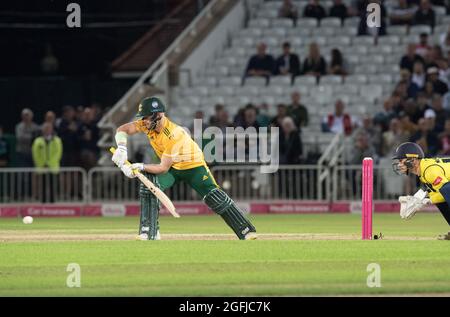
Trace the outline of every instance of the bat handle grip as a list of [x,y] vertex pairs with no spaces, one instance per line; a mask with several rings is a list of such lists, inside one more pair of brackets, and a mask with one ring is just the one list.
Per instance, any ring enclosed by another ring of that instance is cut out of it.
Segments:
[[[114,147],[112,147],[109,149],[112,154],[114,154],[116,150]],[[141,172],[137,169],[135,169],[133,170],[134,174],[137,174]],[[132,165],[130,164],[132,163],[127,160],[125,163],[125,164],[130,165]]]

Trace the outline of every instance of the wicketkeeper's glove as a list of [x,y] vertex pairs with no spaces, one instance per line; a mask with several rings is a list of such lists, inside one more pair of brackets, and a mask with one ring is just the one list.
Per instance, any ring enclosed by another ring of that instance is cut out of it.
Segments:
[[431,200],[426,197],[428,193],[419,188],[419,191],[414,194],[414,196],[400,196],[398,200],[401,203],[400,216],[403,219],[411,219],[415,214],[419,210],[423,208],[426,204],[431,204]]

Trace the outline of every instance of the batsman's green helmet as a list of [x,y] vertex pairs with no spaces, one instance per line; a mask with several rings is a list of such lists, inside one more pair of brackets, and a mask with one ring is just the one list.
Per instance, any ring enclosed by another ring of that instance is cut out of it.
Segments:
[[137,118],[143,118],[159,112],[165,112],[165,106],[161,99],[160,99],[156,97],[146,97],[141,101],[139,105],[138,112],[136,115]]

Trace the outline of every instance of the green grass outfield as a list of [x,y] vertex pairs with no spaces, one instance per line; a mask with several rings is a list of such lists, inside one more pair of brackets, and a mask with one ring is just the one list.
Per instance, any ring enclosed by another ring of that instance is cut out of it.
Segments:
[[[447,231],[448,227],[441,214],[417,214],[411,221],[401,220],[397,214],[375,214],[374,233],[383,232],[384,240],[360,241],[361,215],[341,214],[313,215],[259,215],[251,217],[261,236],[261,240],[251,241],[232,240],[229,230],[218,216],[185,216],[180,219],[161,217],[162,241],[134,241],[138,221],[136,217],[116,218],[36,218],[32,225],[23,225],[20,219],[0,219],[0,296],[241,296],[353,295],[432,294],[450,295],[450,241],[440,241],[433,239],[439,234]],[[69,274],[66,270],[68,263],[78,263],[81,268],[81,288],[68,288],[65,283]],[[366,283],[368,263],[378,263],[381,267],[381,288],[369,288]],[[209,234],[206,240],[191,240],[186,236],[178,234]]]

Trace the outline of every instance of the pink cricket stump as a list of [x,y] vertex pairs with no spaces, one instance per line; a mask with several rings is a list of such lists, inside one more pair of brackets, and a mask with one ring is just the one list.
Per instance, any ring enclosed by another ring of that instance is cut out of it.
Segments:
[[372,240],[372,226],[373,204],[373,162],[372,158],[365,157],[363,161],[362,180],[362,240]]

